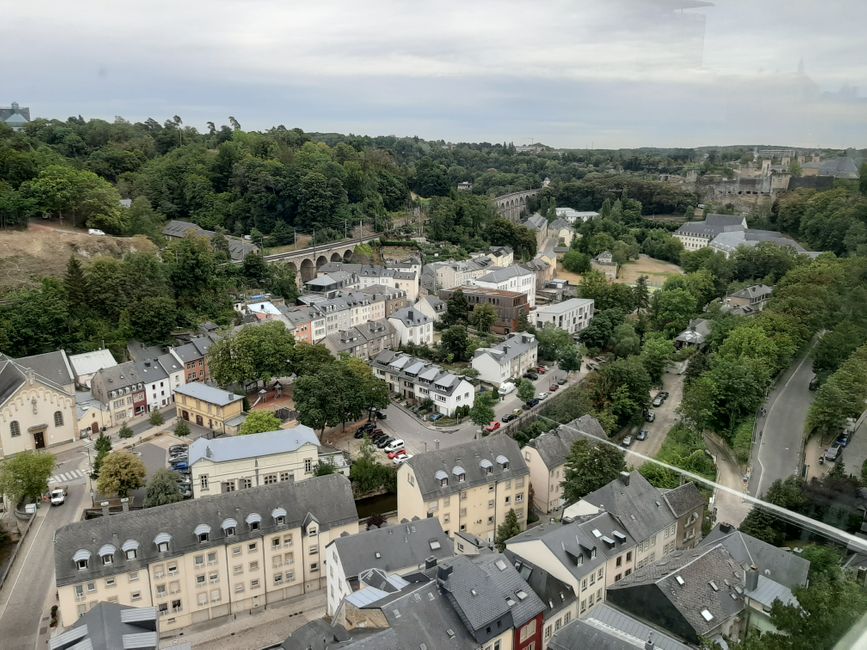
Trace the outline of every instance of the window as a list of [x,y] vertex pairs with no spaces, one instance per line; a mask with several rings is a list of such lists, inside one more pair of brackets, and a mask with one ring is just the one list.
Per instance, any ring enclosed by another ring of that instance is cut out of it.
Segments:
[[195,567],[199,567],[204,566],[204,556],[202,555],[198,555],[194,557]]
[[279,526],[284,525],[285,523],[285,515],[278,515],[275,519],[275,524]]
[[135,572],[130,572],[128,575],[128,581],[130,582],[134,582],[139,580],[139,575],[138,571],[133,571]]
[[275,573],[273,580],[275,585],[280,585],[283,581],[283,576],[281,573],[277,573],[276,575]]
[[237,557],[241,555],[241,548],[239,545],[235,545],[237,546],[232,547],[232,555],[233,557]]
[[488,516],[487,520],[487,524],[491,526],[494,522],[494,517],[492,516]]
[[116,581],[114,577],[110,577],[112,578],[107,578],[105,579],[105,583],[106,587],[113,587],[116,585]]
[[311,473],[312,471],[312,459],[308,458],[304,460],[305,473]]
[[488,508],[490,509],[494,508],[495,504],[495,501],[493,500],[489,500],[488,504]]
[[168,542],[160,542],[158,545],[158,551],[161,552],[168,552],[169,548],[169,546]]
[[279,537],[276,537],[271,540],[272,545],[272,549],[278,549],[280,546],[281,541]]
[[137,601],[141,599],[141,592],[137,591],[133,592],[131,592],[131,600],[133,601]]
[[56,427],[60,427],[63,426],[64,421],[63,419],[63,415],[61,411],[55,411],[54,414],[54,423]]
[[137,549],[133,548],[132,549],[128,549],[125,553],[125,557],[129,560],[133,560],[137,558]]
[[252,480],[248,478],[241,478],[243,479],[239,479],[239,489],[248,489],[252,487]]
[[234,586],[234,592],[237,593],[242,593],[245,589],[244,584],[242,583],[236,583]]
[[158,608],[159,610],[159,614],[160,616],[164,616],[168,614],[168,604],[166,603],[161,603]]
[[206,581],[206,576],[203,574],[198,574],[200,575],[196,575],[196,585],[199,586],[204,585]]
[[443,516],[443,523],[447,523],[446,524],[450,523],[450,514],[448,513],[444,513]]
[[317,572],[319,571],[319,567],[318,563],[311,563],[310,567],[310,571],[313,572]]
[[318,555],[318,546],[311,546],[309,550],[309,554],[312,555]]
[[616,567],[620,567],[622,564],[622,556],[618,556],[616,559]]
[[198,533],[197,537],[199,542],[202,543],[209,541],[209,532],[205,531],[201,531],[203,532]]
[[89,561],[86,559],[80,559],[76,562],[78,570],[86,570],[88,567]]
[[260,585],[260,583],[259,579],[253,579],[255,580],[251,580],[250,587],[252,589],[258,589]]
[[550,638],[552,633],[552,627],[553,626],[549,625],[545,627],[544,638],[546,640]]
[[160,598],[165,597],[167,593],[166,586],[165,584],[161,584],[156,586],[156,593],[158,598]]
[[567,611],[564,617],[564,625],[569,623],[571,619],[571,612],[569,611]]
[[218,583],[219,579],[219,577],[218,573],[213,572],[209,574],[209,583],[214,584]]
[[507,495],[506,497],[505,495],[505,505],[510,505],[511,503],[511,497]]
[[207,491],[209,488],[208,480],[208,476],[206,475],[201,475],[200,478],[200,486],[202,491]]
[[197,594],[197,603],[199,606],[203,606],[207,604],[208,600],[208,596],[206,592],[202,592],[202,593]]
[[110,554],[106,554],[101,557],[103,565],[109,565],[113,564],[113,555]]
[[179,600],[173,600],[172,603],[172,611],[176,613],[182,611],[181,600],[177,599]]
[[12,437],[16,437],[20,436],[20,425],[18,421],[12,421],[10,424],[10,434]]
[[178,571],[177,564],[173,563],[168,565],[167,566],[168,575],[172,576],[177,575]]
[[235,481],[223,481],[222,484],[222,493],[232,492],[236,490]]
[[283,481],[287,481],[292,479],[292,474],[289,472],[280,472],[279,476],[279,480],[282,482]]
[[266,475],[265,475],[263,480],[264,484],[268,485],[277,483],[278,482],[277,475],[275,474],[268,474]]
[[515,495],[515,503],[518,504],[522,504],[524,499],[524,495],[523,493],[519,493]]
[[258,561],[254,561],[249,563],[249,567],[248,567],[250,571],[258,571],[259,567],[259,565]]
[[312,537],[316,535],[318,531],[316,527],[312,527],[308,528],[308,536]]
[[219,603],[221,600],[221,594],[220,590],[212,590],[210,593],[211,598],[211,602],[215,603]]
[[207,558],[208,565],[212,565],[216,564],[217,560],[217,557],[216,552],[212,552],[208,553]]
[[626,561],[629,562],[632,560],[632,551],[628,551],[626,555]]
[[586,610],[586,599],[582,599],[580,605],[580,613],[582,613],[583,614]]
[[520,642],[523,643],[527,641],[531,637],[535,634],[536,628],[536,620],[534,619],[528,623],[521,628],[520,633]]
[[238,575],[242,573],[243,573],[243,565],[241,564],[237,564],[233,566],[233,575]]
[[234,526],[229,526],[224,529],[224,533],[227,537],[229,536],[233,536],[236,534],[236,530]]
[[256,541],[248,544],[248,552],[253,552],[257,550],[257,545]]
[[96,587],[94,582],[88,582],[87,585],[87,589],[88,593],[92,593],[96,591]]

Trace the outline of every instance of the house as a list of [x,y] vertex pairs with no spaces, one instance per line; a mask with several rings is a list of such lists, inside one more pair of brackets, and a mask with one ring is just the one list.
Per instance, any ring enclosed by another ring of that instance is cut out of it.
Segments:
[[301,342],[310,344],[314,343],[314,332],[317,337],[315,340],[319,341],[326,336],[325,329],[325,317],[308,306],[296,306],[294,307],[285,309],[284,314],[292,325],[291,330],[296,342]]
[[166,374],[168,378],[168,384],[172,397],[172,401],[174,401],[174,393],[178,387],[184,384],[186,374],[184,366],[170,353],[164,353],[159,356],[156,361]]
[[14,131],[21,131],[30,121],[30,107],[20,107],[17,102],[12,102],[10,107],[0,107],[0,123],[9,127]]
[[186,383],[175,390],[175,400],[178,418],[219,433],[236,433],[243,421],[243,396],[200,382]]
[[400,343],[396,330],[387,319],[380,320],[370,321],[356,327],[352,327],[347,330],[327,335],[322,343],[330,352],[336,356],[343,354],[369,361],[384,350],[396,348]]
[[174,401],[173,392],[169,376],[156,359],[136,362],[136,369],[144,384],[146,399],[147,413],[169,405]]
[[605,251],[591,259],[591,269],[605,275],[608,280],[612,281],[616,279],[618,265],[613,259],[613,254],[609,251]]
[[406,292],[401,289],[380,284],[372,284],[358,290],[359,292],[368,295],[374,301],[384,301],[384,317],[387,318],[399,310],[409,306],[411,304],[407,296]]
[[694,251],[707,247],[714,238],[724,232],[746,231],[747,227],[746,218],[741,216],[718,214],[707,214],[705,220],[684,223],[673,233],[674,237],[680,240],[686,251]]
[[537,596],[541,599],[545,608],[542,614],[542,648],[551,640],[552,634],[571,621],[575,611],[576,598],[571,586],[543,569],[530,565],[513,554],[507,549],[504,554]]
[[701,533],[703,520],[707,502],[692,482],[688,482],[672,489],[663,491],[661,495],[677,520],[676,543],[677,548],[694,548],[701,540]]
[[562,627],[548,641],[547,650],[574,650],[578,648],[592,648],[596,650],[630,650],[634,649],[657,650],[691,650],[689,646],[651,626],[611,606],[606,602],[602,602],[585,616]]
[[[204,229],[194,223],[178,220],[169,220],[163,228],[162,234],[169,239],[183,239],[189,237],[203,238],[211,241],[217,236],[216,232]],[[228,244],[229,254],[233,261],[241,261],[249,254],[259,253],[259,247],[251,241],[244,238],[228,235],[222,235]]]
[[413,344],[418,345],[433,345],[433,320],[415,307],[411,306],[395,312],[387,321],[394,327],[401,345]]
[[575,237],[575,231],[572,224],[563,217],[559,217],[548,224],[548,232],[555,238],[557,245],[570,248]]
[[495,548],[493,542],[481,538],[466,531],[454,531],[453,537],[454,541],[454,550],[455,554],[466,555],[476,555],[486,552],[492,552]]
[[119,604],[157,608],[162,631],[183,630],[195,622],[205,622],[252,610],[324,588],[327,569],[324,549],[334,538],[358,532],[358,517],[349,479],[339,475],[328,475],[297,483],[289,482],[174,503],[134,512],[126,512],[64,525],[56,531],[54,541],[55,574],[61,624],[70,626],[101,600],[111,600]]
[[164,347],[159,345],[149,346],[139,341],[133,340],[127,342],[126,348],[129,360],[138,362],[157,358],[167,350]]
[[437,561],[453,555],[452,544],[436,518],[428,518],[379,528],[375,527],[355,535],[335,539],[328,544],[325,551],[329,570],[328,577],[326,614],[333,616],[344,597],[363,587],[358,577],[368,569],[379,569],[386,573],[401,575],[423,569],[427,560]]
[[421,277],[421,285],[428,293],[437,294],[441,291],[450,289],[468,284],[473,280],[487,274],[497,266],[488,255],[483,255],[467,261],[444,261],[427,264],[423,267]]
[[269,300],[262,300],[258,301],[237,303],[234,310],[241,315],[244,323],[260,323],[274,321],[282,322],[285,327],[291,330],[293,326],[291,322],[280,308]]
[[524,332],[518,332],[510,335],[502,342],[489,348],[480,348],[475,351],[471,364],[473,369],[477,371],[480,379],[495,386],[499,386],[510,379],[520,378],[525,372],[536,367],[538,358],[538,343],[534,335]]
[[688,327],[675,338],[675,345],[677,349],[681,349],[685,347],[691,347],[702,348],[704,347],[711,332],[713,324],[712,321],[704,319],[692,319],[689,324]]
[[316,343],[321,341],[327,336],[373,321],[385,319],[385,297],[357,291],[339,291],[332,297],[326,298],[312,294],[302,295],[299,300],[308,302],[307,310],[313,326],[312,333],[312,341]]
[[512,248],[508,246],[491,246],[485,256],[497,267],[506,267],[511,266],[514,262],[514,253]]
[[547,283],[554,279],[554,273],[556,266],[556,257],[544,254],[539,254],[529,261],[519,265],[534,274],[537,291],[545,287]]
[[0,458],[7,457],[24,451],[44,448],[73,441],[77,438],[77,421],[74,394],[55,382],[38,374],[33,368],[24,366],[15,360],[0,354]]
[[708,245],[712,249],[723,254],[727,259],[741,247],[753,247],[763,244],[774,245],[779,247],[788,248],[800,255],[816,256],[821,253],[807,251],[791,237],[780,232],[754,229],[740,230],[728,232],[723,232],[716,236]]
[[218,338],[214,335],[193,336],[188,343],[170,349],[170,353],[185,367],[185,384],[198,381],[205,382],[210,380],[207,357],[208,351]]
[[339,280],[342,289],[362,289],[376,285],[383,285],[404,291],[409,301],[414,302],[418,296],[421,268],[420,263],[411,261],[390,264],[386,267],[364,264],[333,262],[325,264],[318,270],[318,274]]
[[526,527],[527,511],[528,470],[516,442],[507,436],[496,435],[446,448],[417,454],[401,465],[398,471],[398,519],[436,517],[448,535],[451,531],[466,531],[490,541],[494,540],[497,526],[501,524],[509,511],[514,510],[521,528]]
[[574,443],[579,440],[594,436],[600,438],[606,438],[605,432],[597,420],[589,415],[584,415],[579,418],[530,440],[522,450],[522,454],[530,472],[530,481],[534,491],[534,505],[540,512],[547,514],[564,507],[562,482],[565,478],[565,463]]
[[547,305],[539,306],[534,313],[536,328],[551,326],[564,330],[570,334],[578,334],[588,326],[594,314],[594,299],[572,298],[564,301]]
[[598,217],[600,213],[593,211],[578,211],[568,207],[557,207],[555,209],[557,217],[563,219],[573,226],[578,222],[584,223]]
[[52,382],[71,394],[75,392],[75,376],[64,349],[52,352],[44,353],[16,359],[16,363],[25,368],[31,369],[36,374]]
[[492,328],[495,333],[506,334],[520,330],[530,311],[527,295],[523,293],[493,289],[469,285],[440,292],[440,297],[447,303],[457,290],[464,294],[470,312],[480,305],[484,304],[491,305],[497,314],[497,318]]
[[304,283],[304,288],[305,292],[313,293],[322,295],[328,298],[335,297],[339,291],[345,288],[355,288],[358,284],[358,278],[353,273],[337,269],[327,272],[319,272],[317,276]]
[[115,366],[98,370],[91,378],[91,393],[108,408],[111,426],[117,426],[132,418],[147,414],[147,395],[145,391],[145,379],[134,361],[130,361]]
[[723,303],[723,308],[726,312],[738,315],[749,315],[757,313],[763,310],[773,293],[773,287],[762,284],[750,286],[730,294],[725,297]]
[[[191,472],[193,496],[198,498],[287,481],[301,482],[314,476],[316,468],[323,461],[320,442],[312,428],[300,424],[293,428],[241,436],[208,439],[199,437],[189,446],[189,464]],[[348,476],[349,465],[340,455],[335,470]],[[328,457],[332,458],[334,454],[328,453]]]
[[110,407],[96,399],[90,390],[80,390],[75,392],[75,404],[77,420],[77,428],[78,436],[82,438],[96,436],[102,431],[111,426]]
[[442,317],[447,311],[447,302],[434,295],[424,295],[415,303],[414,308],[422,313],[436,323],[440,321]]
[[124,606],[111,602],[100,602],[75,622],[73,626],[62,633],[49,639],[49,650],[80,650],[87,648],[98,650],[116,648],[134,648],[138,650],[159,650],[159,622],[157,609],[153,607],[136,607]]
[[469,181],[460,181],[456,187],[458,191],[471,191],[473,187],[473,183]]
[[468,283],[476,286],[485,288],[522,293],[527,295],[529,308],[533,308],[535,304],[536,288],[536,279],[535,272],[518,265],[514,265],[506,268],[498,268],[472,280]]
[[412,399],[421,402],[430,400],[437,412],[447,416],[452,416],[458,407],[472,407],[475,396],[475,388],[464,377],[443,371],[440,367],[425,360],[415,358],[403,353],[396,353],[390,350],[384,350],[371,363],[374,375],[387,383],[390,391],[404,399]]
[[548,236],[548,230],[549,226],[548,221],[545,217],[538,213],[535,213],[526,219],[523,225],[535,234],[537,246],[541,248]]
[[69,363],[73,371],[75,387],[89,388],[92,376],[100,369],[114,367],[117,363],[111,353],[108,349],[100,349],[94,351],[68,356]]

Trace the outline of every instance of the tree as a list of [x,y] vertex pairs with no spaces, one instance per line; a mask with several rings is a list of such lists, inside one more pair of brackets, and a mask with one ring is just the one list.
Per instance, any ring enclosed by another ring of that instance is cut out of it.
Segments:
[[104,495],[112,495],[120,497],[127,497],[129,492],[143,486],[145,477],[147,472],[143,462],[138,456],[126,451],[116,451],[107,455],[102,463],[97,484],[98,491]]
[[495,542],[499,552],[503,552],[506,545],[506,541],[517,535],[521,532],[521,527],[514,509],[509,509],[503,521],[497,528],[496,538]]
[[462,323],[466,323],[469,310],[468,302],[464,293],[461,289],[457,289],[452,293],[447,302],[447,309],[443,319],[444,324],[452,325]]
[[376,456],[376,450],[368,440],[364,439],[358,455],[350,467],[350,478],[353,488],[353,492],[356,498],[387,492],[392,493],[396,492],[396,471],[394,467],[385,465],[379,462]]
[[322,345],[315,345],[304,342],[295,345],[290,357],[291,361],[291,367],[294,373],[299,376],[311,375],[316,373],[323,367],[334,362],[334,358],[326,347]]
[[128,305],[126,311],[132,335],[137,339],[149,344],[162,343],[168,341],[177,321],[176,304],[173,298],[167,295],[161,296],[157,295],[144,297]]
[[649,298],[649,291],[647,281],[648,277],[643,275],[638,278],[634,287],[633,288],[634,302],[639,315],[643,309],[647,309],[650,303]]
[[48,480],[54,471],[55,463],[55,457],[48,453],[28,450],[6,459],[0,465],[0,490],[15,506],[23,501],[32,502],[37,502],[48,489]]
[[67,264],[67,268],[64,283],[70,313],[81,315],[87,306],[87,285],[85,276],[80,262],[77,257],[71,255]]
[[316,466],[314,474],[316,476],[324,476],[328,475],[335,474],[337,470],[332,462],[328,461],[320,461]]
[[641,360],[653,384],[659,384],[663,374],[674,353],[674,344],[659,333],[652,333],[646,337],[640,353]]
[[535,396],[535,387],[528,379],[521,379],[517,388],[517,395],[523,402],[527,402]]
[[293,336],[282,323],[276,321],[254,326],[244,327],[234,335],[222,339],[212,346],[208,353],[208,358],[210,373],[217,383],[223,385],[242,384],[261,380],[267,383],[272,377],[287,376],[295,345]]
[[179,418],[176,423],[174,430],[174,434],[179,437],[185,437],[190,435],[190,429],[188,424],[186,420]]
[[577,274],[587,273],[591,269],[590,256],[579,251],[575,250],[569,250],[563,257],[561,263],[563,268],[568,271]]
[[239,435],[248,435],[279,430],[282,423],[271,411],[258,410],[250,413],[239,429]]
[[582,356],[577,346],[573,346],[562,351],[558,359],[559,368],[567,373],[570,373],[580,371],[582,360]]
[[154,426],[161,426],[164,422],[164,418],[160,411],[155,409],[155,410],[151,412],[149,419],[149,423]]
[[442,333],[440,346],[455,361],[466,361],[468,353],[469,339],[466,328],[462,325],[452,325]]
[[538,358],[548,361],[555,361],[570,349],[575,347],[575,343],[570,334],[564,330],[547,324],[545,327],[537,330],[536,337],[538,344]]
[[478,426],[483,426],[487,425],[495,419],[495,413],[493,407],[493,403],[495,399],[490,392],[485,393],[478,393],[475,398],[474,403],[469,414],[471,421]]
[[615,329],[612,335],[611,348],[617,357],[627,357],[638,353],[641,345],[640,338],[631,324],[624,322]]
[[122,439],[126,439],[132,437],[134,434],[133,430],[129,427],[125,420],[118,432],[118,437]]
[[625,462],[623,453],[608,444],[596,444],[586,439],[580,439],[574,443],[566,460],[564,479],[562,485],[564,492],[564,498],[567,503],[572,503],[618,478],[620,472],[625,471]]
[[143,506],[147,508],[175,503],[183,499],[179,489],[178,479],[177,474],[166,468],[160,468],[152,475],[147,484],[145,500]]
[[625,314],[622,310],[614,308],[601,311],[596,313],[588,326],[580,333],[579,337],[582,343],[588,348],[593,351],[599,351],[608,349],[615,330],[625,320]]
[[652,299],[652,321],[655,329],[664,332],[667,336],[672,337],[686,328],[690,320],[697,311],[697,300],[691,292],[683,288],[674,288],[672,289],[665,289],[655,292]]
[[497,320],[497,313],[492,305],[485,303],[477,306],[470,314],[469,319],[470,323],[475,327],[478,332],[483,333],[488,333]]

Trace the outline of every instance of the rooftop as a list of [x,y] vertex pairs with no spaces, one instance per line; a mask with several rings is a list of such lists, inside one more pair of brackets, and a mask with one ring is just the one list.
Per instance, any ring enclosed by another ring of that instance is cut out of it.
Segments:
[[487,348],[478,348],[474,354],[474,360],[479,357],[487,355],[497,360],[501,365],[511,361],[511,360],[522,356],[533,350],[538,348],[538,344],[534,335],[524,332],[516,332],[511,334],[503,341],[494,346]]
[[[131,607],[108,602],[100,602],[80,617],[72,627],[49,640],[49,650],[133,649],[155,649],[159,647],[158,616],[156,607]],[[189,649],[188,643],[181,646]]]
[[518,265],[514,265],[506,267],[498,268],[478,278],[476,282],[499,283],[504,282],[512,278],[531,275],[532,272]]
[[690,646],[686,645],[629,615],[613,607],[607,601],[598,604],[583,617],[568,624],[555,633],[548,645],[548,650],[574,650],[578,648],[591,648],[595,650],[645,650],[647,641],[652,640],[654,650],[689,650]]
[[746,221],[744,217],[735,215],[711,214],[707,214],[705,221],[697,221],[684,223],[675,231],[675,235],[697,236],[704,237],[713,238],[721,233],[726,232],[746,229]]
[[419,326],[431,322],[431,319],[425,314],[411,306],[408,306],[393,313],[389,318],[398,320],[402,322],[407,326]]
[[238,401],[243,400],[243,396],[235,394],[229,391],[207,384],[200,382],[193,382],[184,384],[175,389],[175,393],[191,397],[197,399],[219,406],[224,406]]
[[111,353],[107,348],[69,356],[69,362],[76,377],[92,374],[96,372],[101,368],[117,366],[117,362]]
[[642,541],[657,533],[674,522],[675,517],[659,490],[652,485],[637,470],[627,474],[622,473],[620,478],[616,479],[599,489],[583,497],[582,501],[593,505],[619,517],[629,533],[638,541]]
[[65,386],[74,383],[74,374],[67,358],[66,353],[62,350],[50,352],[16,359],[16,362],[23,367],[31,369],[38,375],[60,386]]
[[203,459],[218,463],[290,452],[294,451],[306,444],[311,444],[319,448],[320,442],[313,429],[305,425],[300,424],[293,428],[240,436],[225,437],[212,439],[198,438],[189,447],[190,466]]
[[575,298],[571,298],[561,302],[537,306],[537,313],[554,314],[562,314],[575,309],[582,307],[592,306],[594,303],[594,299]]
[[605,439],[606,435],[598,420],[589,415],[585,415],[567,424],[540,435],[529,441],[528,446],[536,449],[546,467],[550,469],[563,465],[575,442],[589,437],[585,434]]

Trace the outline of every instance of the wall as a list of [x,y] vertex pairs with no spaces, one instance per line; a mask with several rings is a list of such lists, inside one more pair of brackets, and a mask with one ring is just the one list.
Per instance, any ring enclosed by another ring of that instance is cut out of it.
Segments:
[[[35,379],[26,379],[24,384],[0,408],[0,457],[8,456],[36,448],[36,437],[31,429],[40,429],[45,448],[77,439],[77,415],[74,397],[53,388],[49,388]],[[12,437],[11,425],[13,421],[18,423],[19,435]],[[58,410],[62,415],[62,425],[55,425],[55,414]]]

